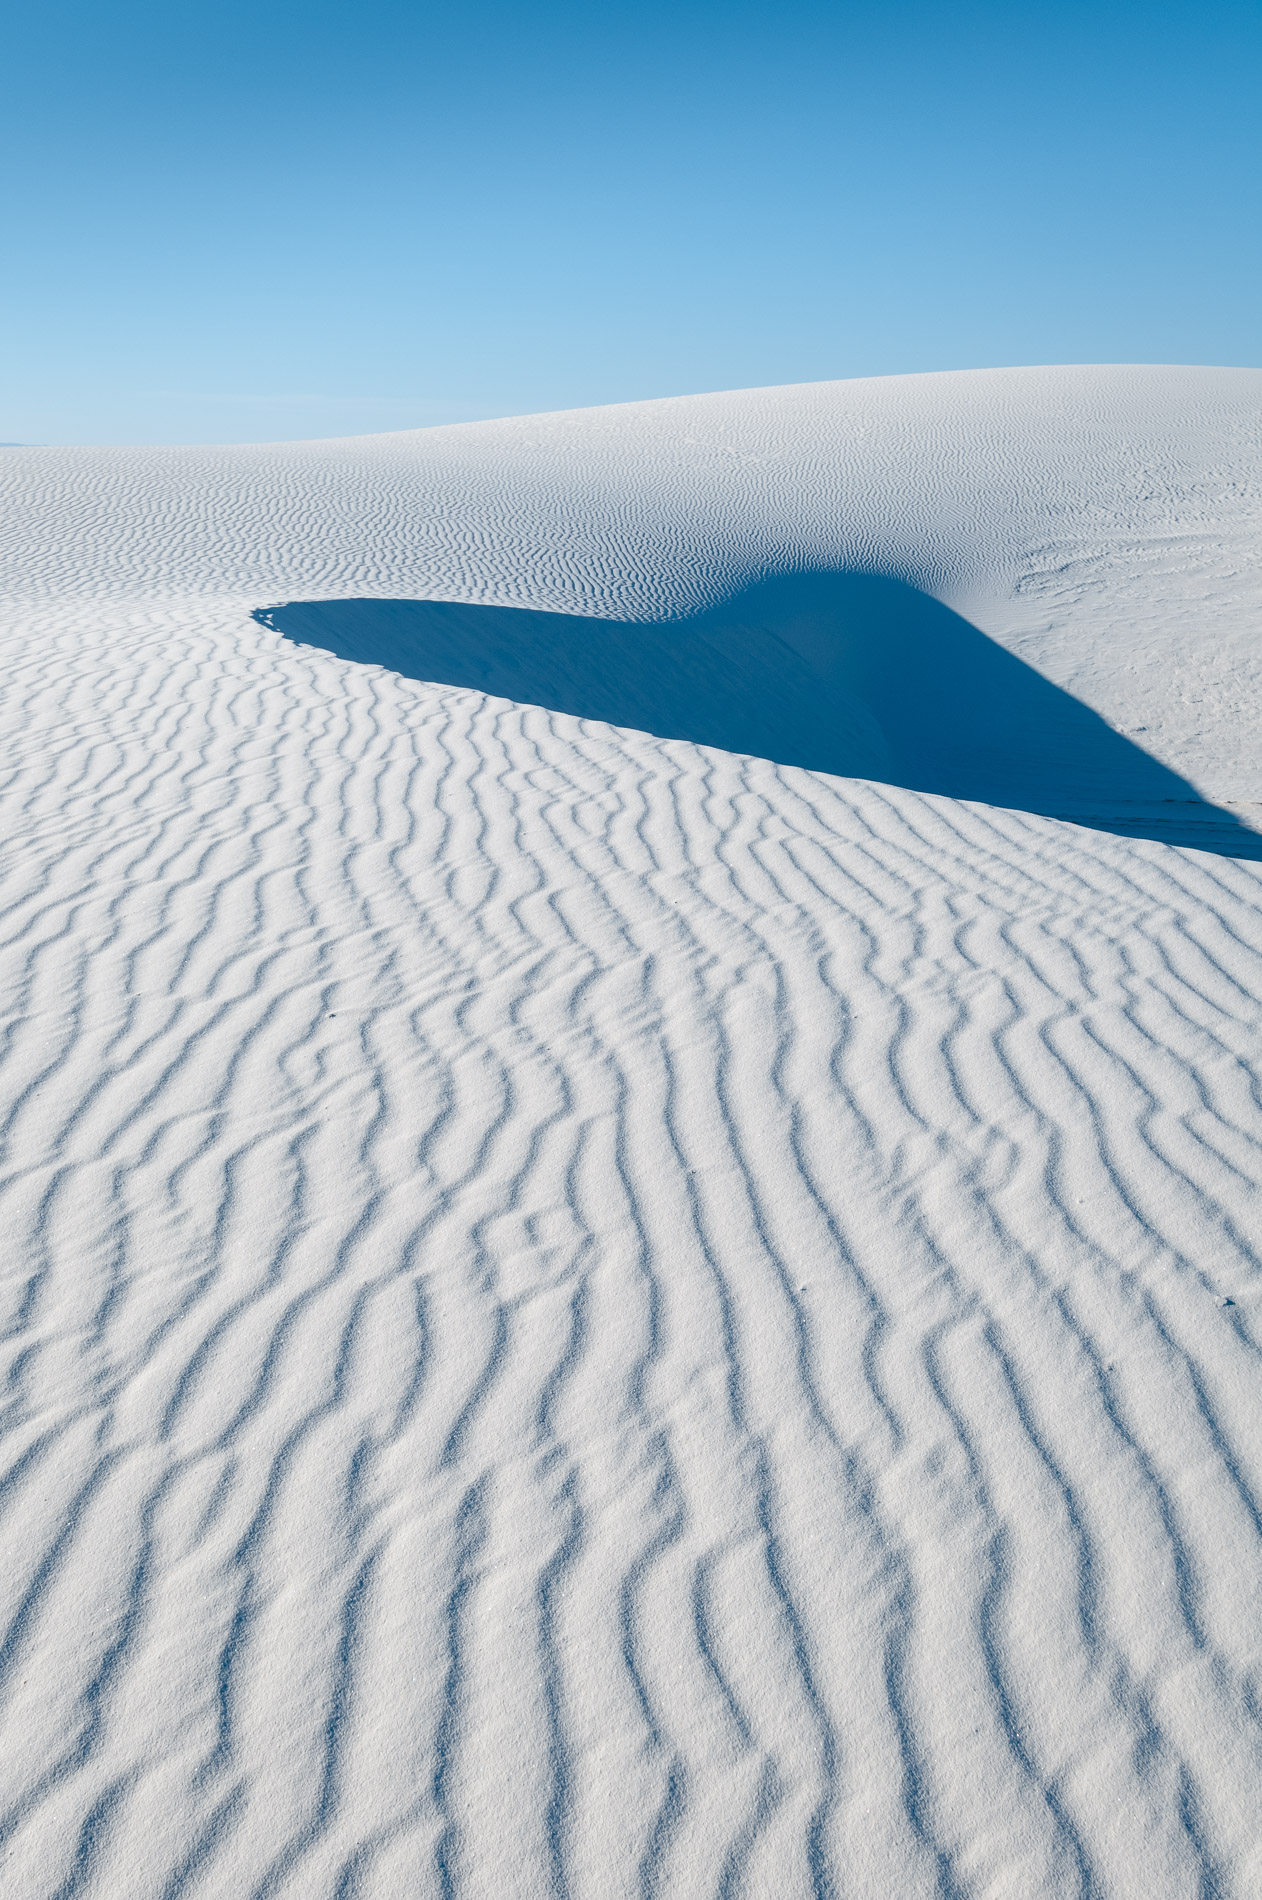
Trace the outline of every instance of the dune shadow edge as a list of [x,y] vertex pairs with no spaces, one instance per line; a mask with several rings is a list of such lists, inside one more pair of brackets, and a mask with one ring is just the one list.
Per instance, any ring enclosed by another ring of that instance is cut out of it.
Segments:
[[698,614],[654,621],[616,620],[530,608],[435,600],[354,598],[292,601],[254,610],[254,618],[289,641],[421,682],[471,690],[565,714],[841,776],[864,778],[1238,858],[1262,859],[1262,836],[1073,697],[935,598],[899,578],[849,570],[773,576]]

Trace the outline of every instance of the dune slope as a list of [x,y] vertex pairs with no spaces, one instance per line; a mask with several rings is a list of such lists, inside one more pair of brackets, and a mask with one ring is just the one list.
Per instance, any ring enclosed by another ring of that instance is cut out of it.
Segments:
[[[0,1570],[0,1872],[20,1896],[1243,1896],[1262,1886],[1262,1311],[1262,877],[1257,848],[1259,374],[1067,369],[819,385],[346,442],[225,450],[5,452],[0,1205],[6,1236]],[[871,633],[914,590],[928,684]],[[947,626],[974,670],[940,669],[932,629]]]

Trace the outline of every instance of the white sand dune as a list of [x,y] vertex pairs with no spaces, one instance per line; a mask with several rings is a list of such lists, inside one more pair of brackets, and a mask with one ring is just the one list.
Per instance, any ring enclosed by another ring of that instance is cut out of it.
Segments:
[[4,452],[0,1188],[5,1270],[0,1658],[0,1876],[15,1896],[919,1896],[1251,1896],[1262,1892],[1262,644],[1262,373],[1099,368],[917,377],[743,393],[349,441],[239,449]]

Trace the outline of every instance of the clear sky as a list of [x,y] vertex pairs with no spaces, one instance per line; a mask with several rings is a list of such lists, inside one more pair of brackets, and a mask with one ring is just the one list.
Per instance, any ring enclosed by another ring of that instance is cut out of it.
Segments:
[[953,367],[1087,361],[1262,363],[1262,3],[1098,5],[637,1],[412,0],[43,1],[9,10],[1,41],[0,441],[251,441],[380,430],[712,389]]

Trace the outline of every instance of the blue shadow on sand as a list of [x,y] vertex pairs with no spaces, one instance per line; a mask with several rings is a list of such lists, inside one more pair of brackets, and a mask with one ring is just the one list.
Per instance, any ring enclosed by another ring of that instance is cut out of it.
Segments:
[[865,572],[832,571],[772,577],[695,616],[645,623],[507,607],[422,600],[349,599],[293,602],[256,612],[254,618],[295,642],[407,676],[796,766],[1062,818],[1095,828],[1238,857],[1262,858],[1262,838],[1072,697],[932,597],[899,580]]

